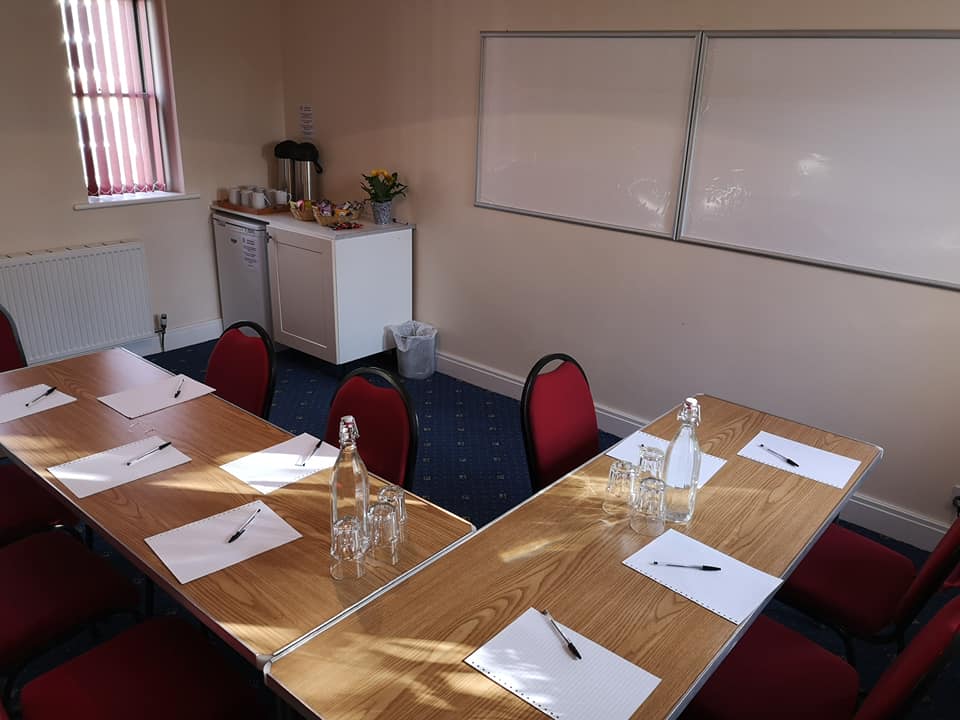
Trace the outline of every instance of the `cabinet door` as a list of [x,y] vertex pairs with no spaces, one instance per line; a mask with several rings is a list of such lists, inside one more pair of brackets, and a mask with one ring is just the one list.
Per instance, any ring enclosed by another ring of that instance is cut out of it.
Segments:
[[271,240],[268,244],[271,286],[271,302],[275,340],[330,362],[336,362],[336,339],[332,253],[331,243],[324,239],[283,230],[270,228]]

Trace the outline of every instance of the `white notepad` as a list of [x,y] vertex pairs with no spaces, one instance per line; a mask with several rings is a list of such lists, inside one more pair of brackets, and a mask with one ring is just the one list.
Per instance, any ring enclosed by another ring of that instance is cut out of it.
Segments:
[[262,493],[267,494],[310,475],[333,466],[339,453],[339,449],[325,442],[306,461],[304,467],[296,464],[313,451],[319,440],[306,432],[284,442],[225,464],[221,468]]
[[[144,540],[181,583],[187,583],[298,539],[303,536],[260,500],[212,516],[148,538]],[[235,542],[229,543],[229,539],[258,507],[262,511]]]
[[171,445],[166,448],[128,466],[126,463],[163,444],[166,440],[157,436],[150,436],[141,440],[53,467],[48,470],[80,499],[189,462],[190,458]]
[[581,660],[575,659],[547,619],[535,609],[530,608],[464,661],[504,688],[556,720],[628,720],[659,683],[660,679],[596,643],[562,625],[564,633],[574,644],[582,656]]
[[[213,388],[181,374],[148,384],[97,398],[102,402],[130,419],[136,418],[171,406],[186,402],[213,392]],[[183,383],[178,397],[174,397],[182,378]]]
[[[783,580],[756,569],[671,528],[625,560],[624,564],[737,625],[747,618],[777,590]],[[652,564],[655,560],[661,563],[669,563],[718,566],[722,569],[716,572]]]
[[[860,466],[860,461],[762,431],[739,451],[738,455],[833,487],[842,489]],[[768,448],[796,462],[799,467],[794,467],[760,447],[761,443]]]
[[[670,441],[654,436],[642,431],[636,431],[608,450],[606,454],[617,459],[635,463],[639,462],[639,449],[641,445],[661,449],[665,454]],[[698,483],[698,487],[705,485],[725,464],[727,460],[705,453],[701,452],[701,462]]]
[[75,402],[76,398],[57,390],[27,407],[27,403],[33,400],[48,390],[51,386],[44,384],[39,384],[0,395],[0,423],[18,419],[64,405]]

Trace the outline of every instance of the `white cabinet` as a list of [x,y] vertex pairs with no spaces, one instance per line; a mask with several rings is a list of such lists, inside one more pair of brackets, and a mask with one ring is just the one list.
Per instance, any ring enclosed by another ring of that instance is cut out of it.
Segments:
[[268,229],[268,259],[274,340],[337,365],[380,352],[393,346],[392,340],[388,342],[384,327],[412,319],[412,227],[405,225],[376,226],[368,225],[357,231],[336,232],[288,218],[270,218]]

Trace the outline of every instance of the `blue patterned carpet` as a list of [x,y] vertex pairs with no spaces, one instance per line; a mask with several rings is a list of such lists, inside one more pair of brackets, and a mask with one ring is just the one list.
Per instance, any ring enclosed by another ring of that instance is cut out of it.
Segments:
[[[425,381],[403,380],[420,418],[420,444],[413,490],[428,499],[481,527],[531,495],[522,441],[518,402],[438,373]],[[278,354],[277,385],[269,420],[290,433],[310,432],[320,437],[324,433],[329,405],[338,382],[334,367],[291,349]],[[960,697],[960,660],[955,659],[907,716],[915,720],[946,720],[960,717],[955,707]],[[839,654],[843,646],[831,631],[814,623],[795,611],[774,601],[765,613]],[[202,380],[212,341],[149,358],[167,369]],[[863,687],[869,689],[894,658],[892,648],[859,643],[859,668]],[[90,637],[84,636],[29,668],[23,681],[91,646]],[[848,526],[910,557],[919,567],[928,553],[854,526]],[[958,592],[953,592],[936,596],[917,621],[913,632]],[[183,613],[173,602],[158,592],[157,613]],[[95,548],[136,576],[135,572],[104,543],[98,541]],[[240,670],[249,674],[251,684],[259,684],[257,674],[234,656]],[[118,621],[102,631],[105,638],[118,631],[128,623]],[[601,434],[601,446],[605,449],[618,440],[613,435]],[[269,693],[261,688],[265,705],[270,701]]]

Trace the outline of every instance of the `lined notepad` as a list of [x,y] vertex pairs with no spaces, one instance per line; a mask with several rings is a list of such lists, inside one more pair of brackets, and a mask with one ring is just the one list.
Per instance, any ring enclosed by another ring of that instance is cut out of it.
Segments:
[[[672,529],[670,529],[622,562],[627,566],[735,624],[743,622],[774,593],[782,582],[779,578],[765,573],[711,547]],[[652,562],[718,566],[722,570],[714,572],[689,568],[654,565]]]
[[316,446],[318,439],[306,432],[295,437],[266,449],[243,457],[225,464],[220,467],[262,493],[267,494],[310,475],[333,466],[339,453],[337,448],[325,442],[308,458],[302,467],[297,464],[306,455],[310,454]]
[[[303,536],[264,503],[259,500],[145,539],[145,541],[181,583],[187,583],[288,543]],[[256,519],[234,543],[228,543],[229,539],[257,508],[262,509]]]
[[[97,398],[103,403],[131,419],[195,399],[204,395],[214,392],[213,388],[181,374],[148,384]],[[174,397],[179,385],[180,390],[179,397]],[[181,379],[184,383],[180,386]]]
[[[636,431],[608,450],[606,454],[617,459],[635,463],[639,461],[639,449],[641,445],[657,448],[665,453],[670,441],[654,436],[642,431]],[[701,451],[701,463],[698,484],[698,488],[704,485],[727,463],[724,459],[705,453]]]
[[[743,448],[739,451],[738,455],[833,487],[842,489],[860,466],[860,461],[766,432],[762,430]],[[794,467],[759,446],[761,444],[796,462],[798,466]]]
[[128,466],[126,463],[163,444],[166,440],[157,436],[150,436],[141,440],[53,467],[48,470],[80,499],[189,462],[190,458],[171,445],[166,448]]
[[55,391],[49,395],[34,402],[27,408],[27,404],[48,390],[51,386],[44,384],[39,384],[0,395],[0,423],[18,419],[74,402],[76,398],[59,391]]
[[582,660],[575,659],[545,617],[534,608],[530,608],[467,658],[465,662],[545,714],[557,720],[628,720],[659,683],[660,679],[621,657],[565,626],[560,626],[582,655]]

